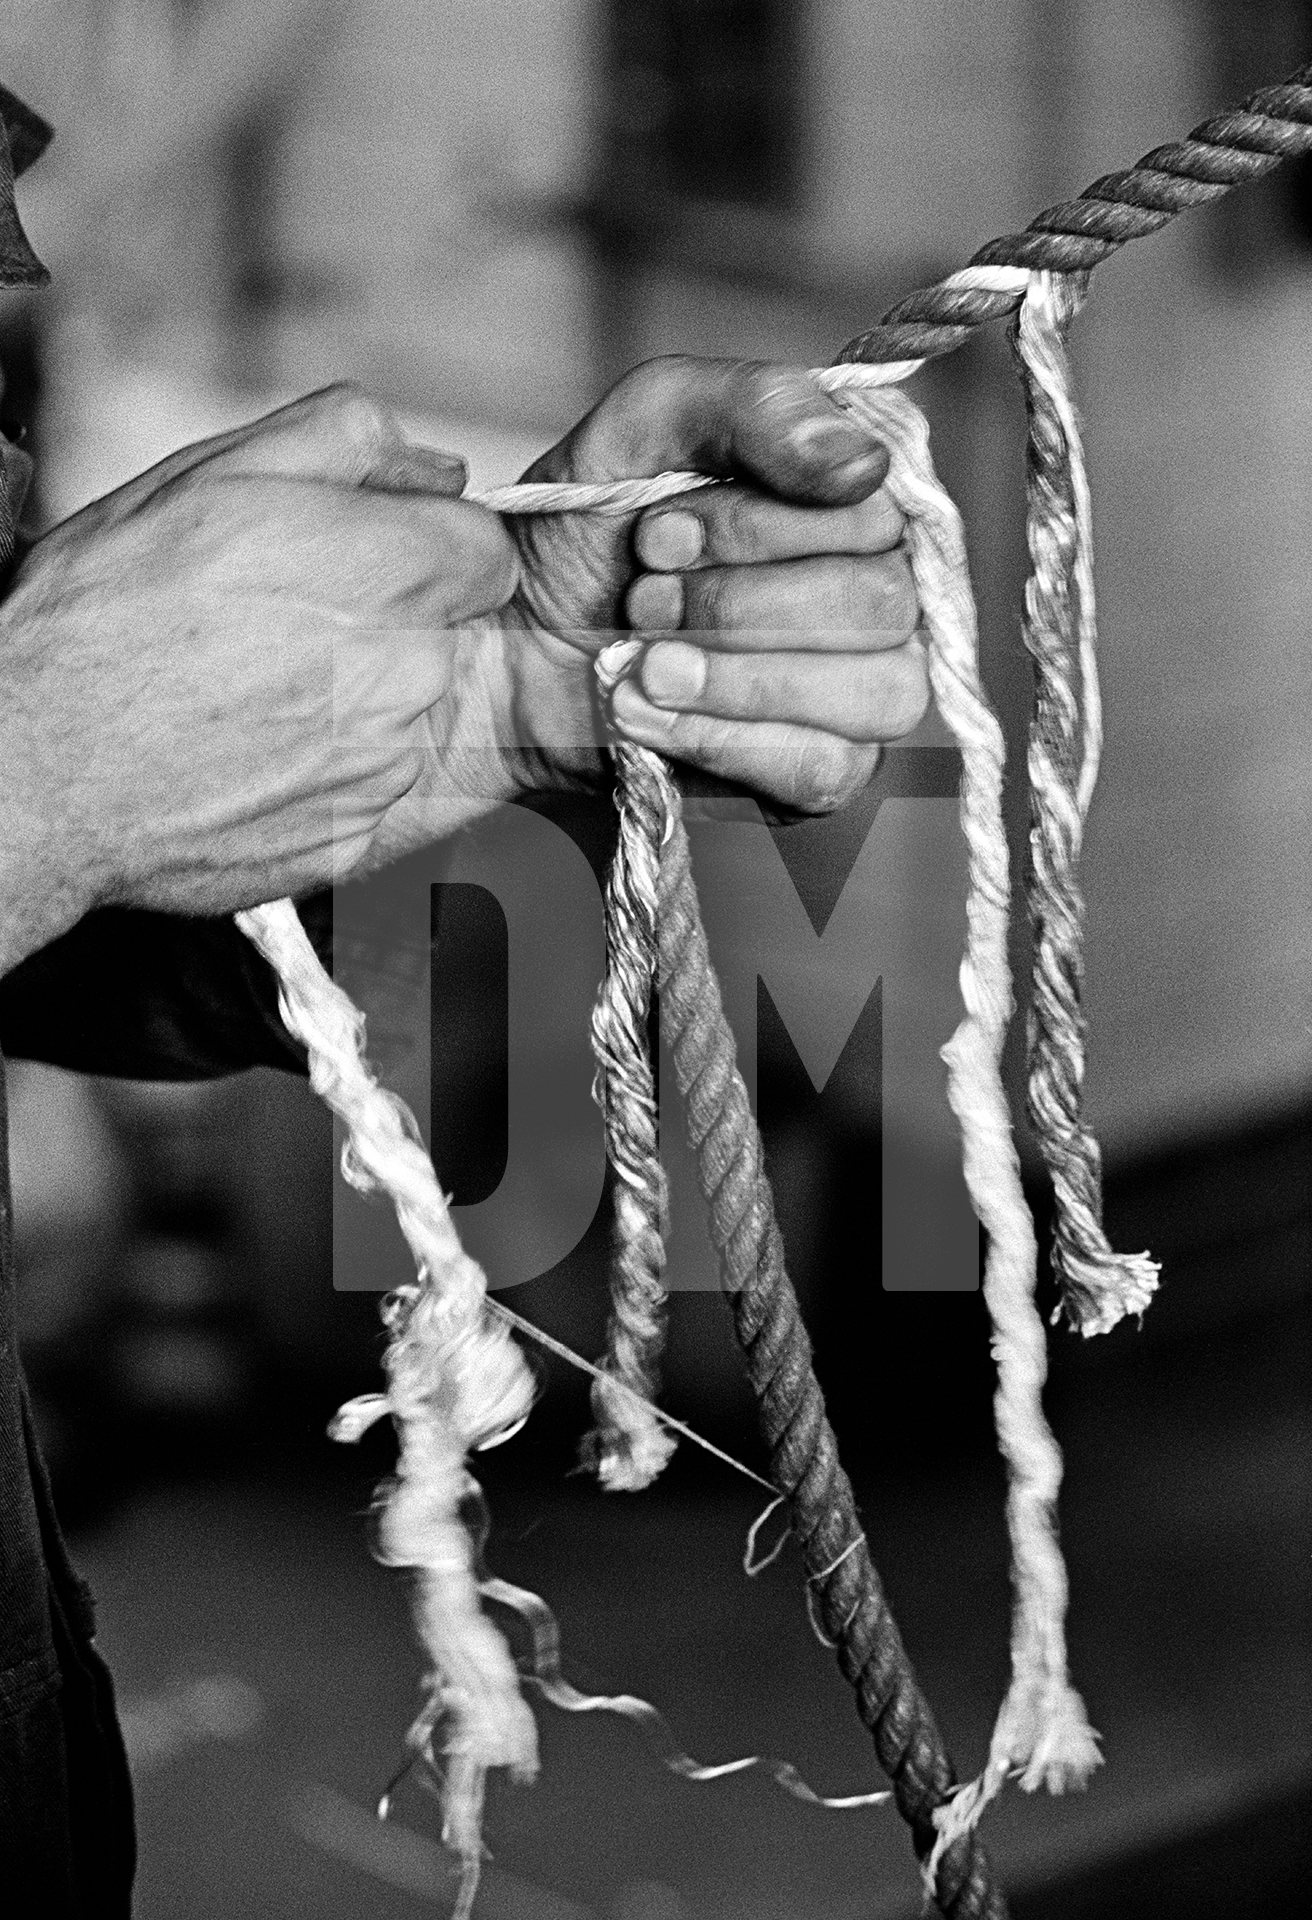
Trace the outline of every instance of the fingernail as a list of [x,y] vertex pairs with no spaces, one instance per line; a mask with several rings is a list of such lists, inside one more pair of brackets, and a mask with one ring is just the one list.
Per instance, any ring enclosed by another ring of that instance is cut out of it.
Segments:
[[631,626],[639,632],[676,631],[683,623],[684,587],[681,579],[672,574],[648,572],[642,575],[631,585],[626,598],[625,609]]
[[882,444],[868,441],[862,451],[846,460],[835,471],[834,479],[842,483],[854,482],[876,476],[882,478],[887,469],[888,461],[887,451]]
[[690,512],[677,510],[648,517],[640,526],[638,546],[640,556],[645,565],[666,569],[679,569],[693,564],[700,557],[705,537],[700,520]]
[[885,449],[855,422],[836,412],[806,419],[794,430],[796,447],[807,459],[829,469],[835,478],[855,479],[877,468],[885,459]]
[[466,463],[464,457],[457,452],[434,446],[422,441],[411,440],[407,438],[402,443],[416,454],[440,465],[463,468]]
[[444,494],[460,494],[466,481],[466,463],[458,454],[412,442],[402,442],[380,463],[372,484],[400,492],[425,492],[436,490]]
[[679,707],[686,705],[701,693],[706,680],[706,661],[700,650],[681,642],[664,642],[651,646],[644,657],[641,673],[642,686],[649,698],[662,705]]

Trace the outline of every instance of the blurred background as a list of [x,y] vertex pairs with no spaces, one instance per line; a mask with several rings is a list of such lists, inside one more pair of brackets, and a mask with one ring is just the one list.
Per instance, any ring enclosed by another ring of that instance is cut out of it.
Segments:
[[[0,77],[58,128],[19,201],[54,288],[0,299],[7,414],[38,456],[37,523],[58,519],[171,450],[338,376],[361,378],[487,481],[512,478],[634,360],[672,350],[822,362],[901,294],[960,265],[978,245],[1309,57],[1312,11],[1302,0],[979,0],[971,7],[868,0],[9,0],[0,34]],[[1019,1915],[1236,1916],[1282,1911],[1308,1873],[1308,1356],[1312,699],[1312,180],[1304,166],[1187,217],[1103,266],[1074,342],[1094,495],[1108,746],[1087,849],[1090,1112],[1106,1149],[1112,1237],[1164,1260],[1163,1292],[1142,1326],[1089,1345],[1055,1334],[1049,1407],[1066,1450],[1073,1663],[1109,1764],[1077,1802],[1006,1800],[989,1816],[990,1843]],[[430,1802],[408,1787],[388,1828],[371,1820],[412,1708],[416,1667],[402,1590],[369,1560],[368,1490],[389,1464],[382,1434],[352,1455],[322,1438],[333,1405],[376,1379],[376,1297],[333,1289],[331,1127],[300,1082],[266,1072],[202,1088],[98,1083],[19,1063],[10,1087],[26,1362],[76,1554],[97,1588],[139,1787],[141,1917],[442,1914],[453,1896]],[[881,1144],[876,1003],[818,1095],[766,993],[760,996],[759,1103],[791,1258],[879,1567],[961,1770],[979,1767],[1006,1672],[1006,1572],[985,1324],[977,1292],[885,1292],[868,1225]],[[682,1450],[665,1483],[639,1501],[607,1500],[571,1472],[586,1398],[554,1363],[530,1428],[487,1461],[495,1569],[552,1601],[577,1683],[654,1698],[699,1758],[771,1750],[832,1793],[873,1785],[871,1756],[843,1684],[809,1630],[790,1556],[752,1584],[738,1570],[752,1491]],[[482,1920],[901,1920],[919,1907],[911,1856],[894,1815],[800,1808],[752,1776],[698,1788],[668,1776],[629,1726],[545,1720],[541,1784],[491,1797]],[[1029,678],[1015,630],[1024,568],[1021,407],[997,330],[915,379],[970,537],[988,679],[1020,767]],[[460,1201],[486,1200],[504,1170],[506,924],[483,893],[449,887],[440,902],[433,980],[435,1157]],[[947,1036],[962,897],[954,845],[903,809],[880,920],[924,942],[926,993]],[[690,1290],[673,1298],[668,1402],[754,1464],[758,1454],[721,1303]],[[920,793],[946,738],[932,717],[849,816],[774,834],[812,915],[829,912],[882,797]],[[604,1327],[605,1210],[570,1258],[511,1296],[516,1307],[592,1353]],[[597,871],[611,830],[605,799],[553,811]],[[564,1015],[548,1042],[577,1067],[584,1038]],[[1018,771],[1009,803],[1020,858],[1026,800]]]

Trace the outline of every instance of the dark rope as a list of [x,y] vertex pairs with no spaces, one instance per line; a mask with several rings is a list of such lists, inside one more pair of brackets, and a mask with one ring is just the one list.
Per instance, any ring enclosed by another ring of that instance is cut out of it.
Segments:
[[[837,1649],[838,1660],[922,1860],[935,1843],[934,1811],[950,1797],[958,1779],[902,1643],[869,1553],[812,1362],[811,1348],[789,1276],[756,1126],[706,944],[682,819],[677,818],[662,856],[659,930],[662,1031],[668,1038],[724,1286],[770,1451],[769,1477],[787,1501],[820,1624]],[[949,1920],[1006,1920],[1006,1900],[993,1882],[984,1848],[972,1831],[942,1856],[936,1878],[936,1901]]]
[[[1087,272],[1127,242],[1154,233],[1181,212],[1219,198],[1234,187],[1265,176],[1286,159],[1312,154],[1312,64],[1307,64],[1282,84],[1261,89],[1236,108],[1205,121],[1183,140],[1156,148],[1129,169],[1102,177],[1073,200],[1042,211],[1024,232],[991,240],[973,256],[970,266],[1009,266],[1071,274]],[[1024,294],[942,284],[916,291],[897,303],[878,325],[850,340],[838,357],[840,362],[876,362],[940,356],[961,346],[976,328],[1017,310]]]

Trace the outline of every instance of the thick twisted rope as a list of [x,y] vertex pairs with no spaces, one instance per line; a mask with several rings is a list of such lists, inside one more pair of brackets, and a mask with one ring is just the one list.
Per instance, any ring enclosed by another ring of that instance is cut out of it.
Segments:
[[1312,153],[1312,66],[1309,62],[1281,84],[1258,90],[1238,107],[1206,120],[1183,140],[1153,149],[1131,168],[1101,177],[1074,199],[1041,212],[1024,232],[991,240],[974,255],[967,269],[932,287],[914,292],[892,307],[877,326],[851,340],[838,358],[845,362],[886,362],[935,357],[960,347],[978,326],[1006,317],[1017,309],[1024,293],[974,276],[977,271],[1004,267],[1064,274],[1085,274],[1126,243],[1158,231],[1182,211],[1210,203],[1234,187],[1263,177],[1286,159]]
[[[934,1818],[956,1788],[956,1775],[906,1652],[875,1570],[813,1367],[809,1340],[789,1281],[756,1129],[710,960],[692,880],[686,832],[678,819],[661,867],[661,998],[663,1029],[669,1041],[728,1297],[770,1452],[769,1476],[786,1498],[809,1584],[813,1616],[837,1649],[840,1664],[922,1859],[932,1851],[938,1836]],[[976,1835],[966,1831],[937,1863],[935,1898],[952,1920],[1001,1920],[1007,1911]]]

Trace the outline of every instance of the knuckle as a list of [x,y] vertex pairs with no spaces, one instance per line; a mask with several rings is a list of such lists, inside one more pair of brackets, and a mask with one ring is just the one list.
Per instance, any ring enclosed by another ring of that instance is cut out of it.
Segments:
[[626,409],[631,408],[641,416],[650,411],[662,411],[687,388],[698,363],[692,355],[670,354],[655,357],[640,363],[621,378],[612,390],[610,398],[621,402]]
[[920,614],[919,599],[909,557],[900,549],[895,553],[881,557],[875,570],[877,582],[877,624],[885,630],[911,635],[917,628]]
[[686,631],[723,631],[732,624],[733,604],[732,575],[717,569],[710,569],[687,577],[685,585],[686,599],[684,625]]
[[855,511],[860,536],[868,545],[870,550],[880,552],[885,551],[901,539],[906,526],[905,517],[884,489],[880,489],[856,505]]
[[878,613],[879,597],[871,562],[854,555],[843,555],[838,564],[836,609],[841,627],[859,632],[873,625],[872,614]]
[[810,788],[807,803],[816,813],[830,813],[849,803],[867,785],[877,763],[878,748],[859,746],[838,736],[823,735],[811,743],[808,756],[810,767]]
[[722,553],[740,563],[751,563],[766,557],[766,546],[751,496],[742,487],[730,486],[707,502],[705,521],[717,553]]
[[718,718],[699,715],[671,714],[668,735],[669,750],[677,757],[705,771],[718,772],[728,765],[732,754],[735,732],[734,723]]
[[478,532],[472,544],[473,554],[471,569],[476,585],[487,597],[487,606],[502,606],[512,596],[518,581],[518,555],[513,543],[503,524],[495,515],[474,508]]
[[390,421],[383,407],[357,381],[345,380],[333,384],[317,397],[318,404],[330,417],[336,430],[351,447],[370,459],[378,458],[390,438]]
[[918,640],[907,646],[894,686],[889,719],[890,730],[900,736],[913,730],[923,718],[929,705],[930,690],[924,644]]

